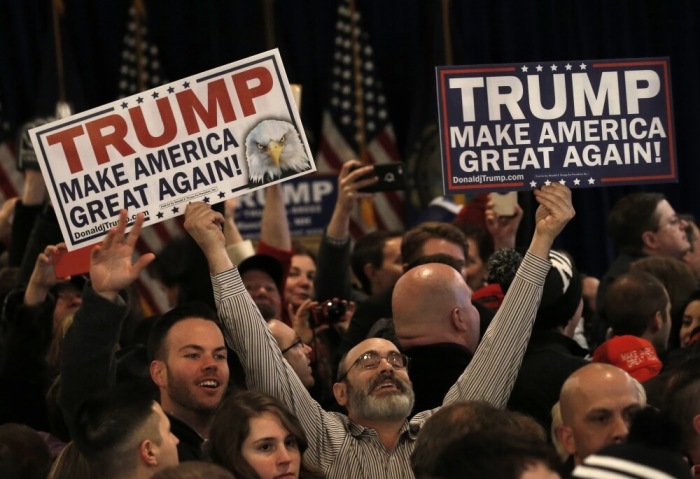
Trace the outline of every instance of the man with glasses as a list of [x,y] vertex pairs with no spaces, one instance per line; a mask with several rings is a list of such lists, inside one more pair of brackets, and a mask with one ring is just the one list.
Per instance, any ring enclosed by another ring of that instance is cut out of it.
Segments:
[[670,257],[681,260],[691,247],[685,230],[688,224],[685,220],[680,219],[673,208],[661,193],[642,192],[628,195],[622,198],[616,203],[608,217],[607,226],[608,234],[619,251],[619,255],[610,266],[600,281],[596,301],[599,312],[595,322],[595,339],[598,344],[605,339],[605,332],[609,324],[602,310],[608,288],[619,276],[629,271],[631,263],[639,259],[650,256]]
[[314,386],[315,380],[312,373],[311,365],[311,356],[312,348],[303,342],[296,332],[290,327],[281,321],[276,319],[272,319],[268,321],[268,326],[279,347],[283,357],[285,358],[306,388],[310,389]]
[[[308,464],[323,471],[328,478],[411,478],[410,455],[422,425],[435,410],[419,413],[409,422],[407,418],[413,402],[413,392],[407,369],[407,361],[392,342],[377,338],[368,339],[353,347],[342,360],[334,393],[337,401],[347,409],[347,414],[325,412],[310,396],[282,354],[226,253],[221,228],[223,216],[202,203],[191,203],[186,209],[185,228],[201,247],[208,261],[217,305],[229,345],[237,352],[245,371],[249,388],[270,394],[282,400],[299,419],[306,433],[309,445],[304,457]],[[505,405],[525,349],[550,264],[547,259],[552,243],[574,214],[570,190],[556,183],[533,192],[540,205],[536,214],[536,226],[531,245],[497,315],[494,319],[471,363],[447,394],[443,404],[471,400],[484,400],[501,408]],[[474,313],[465,283],[465,305],[454,314],[458,318]]]

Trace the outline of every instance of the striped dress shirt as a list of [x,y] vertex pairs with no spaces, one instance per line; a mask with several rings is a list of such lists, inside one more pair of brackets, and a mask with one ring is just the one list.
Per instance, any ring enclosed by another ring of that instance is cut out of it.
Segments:
[[[325,411],[315,402],[282,355],[257,307],[246,290],[236,267],[211,277],[219,316],[223,323],[228,344],[238,355],[245,371],[248,387],[271,395],[283,401],[299,419],[307,435],[309,446],[303,458],[306,463],[324,472],[328,479],[409,479],[414,477],[410,465],[410,458],[420,426],[438,409],[421,412],[403,424],[397,445],[390,452],[385,449],[375,431],[355,423],[343,414]],[[505,407],[515,381],[529,338],[550,263],[534,255],[527,253],[499,310],[481,341],[470,364],[446,395],[443,404],[474,400],[486,401],[500,408]]]

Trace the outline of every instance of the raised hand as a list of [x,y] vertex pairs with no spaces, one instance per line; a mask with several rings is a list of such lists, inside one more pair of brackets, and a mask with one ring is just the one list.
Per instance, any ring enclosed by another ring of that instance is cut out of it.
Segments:
[[575,211],[573,207],[570,189],[558,183],[553,183],[549,186],[544,186],[540,189],[534,191],[535,197],[539,204],[535,217],[536,223],[536,228],[530,250],[534,253],[546,258],[553,242],[566,225],[575,215]]
[[38,256],[33,270],[25,291],[24,302],[27,305],[33,305],[41,303],[45,300],[50,289],[57,284],[65,282],[70,278],[66,278],[56,279],[53,261],[53,256],[57,251],[66,249],[65,243],[60,243],[57,245],[48,245]]
[[506,217],[497,215],[494,209],[494,204],[490,199],[487,203],[485,213],[485,222],[487,230],[493,239],[495,250],[508,247],[513,248],[516,246],[516,234],[523,215],[523,210],[519,205],[515,204],[515,216]]
[[350,217],[355,207],[357,200],[363,198],[371,198],[374,194],[357,191],[360,189],[375,183],[378,181],[378,177],[373,175],[373,166],[362,166],[361,162],[357,160],[351,160],[344,163],[338,177],[338,194],[335,208],[327,229],[328,236],[340,239],[347,237],[349,234],[349,225]]
[[210,206],[202,202],[193,202],[188,205],[185,212],[185,217],[184,228],[192,237],[197,243],[204,253],[207,259],[212,274],[217,274],[233,267],[233,265],[226,252],[225,247],[225,238],[222,229],[224,222],[224,216],[218,212],[212,210]]
[[114,300],[120,291],[128,286],[137,279],[141,272],[156,256],[152,253],[143,254],[134,264],[133,259],[134,251],[144,220],[143,214],[139,213],[130,232],[125,236],[127,224],[127,211],[123,209],[120,213],[119,224],[110,230],[101,244],[93,249],[91,257],[90,276],[92,287],[94,291],[109,300]]

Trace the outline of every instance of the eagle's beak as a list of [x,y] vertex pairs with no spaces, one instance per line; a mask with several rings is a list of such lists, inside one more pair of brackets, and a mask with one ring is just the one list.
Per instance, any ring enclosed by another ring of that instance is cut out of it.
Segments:
[[275,141],[270,141],[268,145],[268,154],[273,160],[276,166],[279,167],[280,159],[281,154],[284,146]]

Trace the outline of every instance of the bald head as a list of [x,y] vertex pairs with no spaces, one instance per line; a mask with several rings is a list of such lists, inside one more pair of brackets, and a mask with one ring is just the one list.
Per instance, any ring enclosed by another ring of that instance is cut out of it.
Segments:
[[571,374],[562,387],[560,398],[561,415],[563,424],[558,433],[560,441],[568,453],[573,455],[577,464],[606,445],[622,442],[627,436],[632,416],[643,406],[644,398],[637,386],[637,382],[624,371],[612,365],[601,363],[593,363],[583,367]]
[[403,347],[407,347],[442,342],[458,342],[474,352],[479,335],[479,315],[471,303],[471,293],[462,276],[453,268],[444,264],[430,263],[413,268],[400,277],[396,284],[392,299],[392,312],[396,334]]

